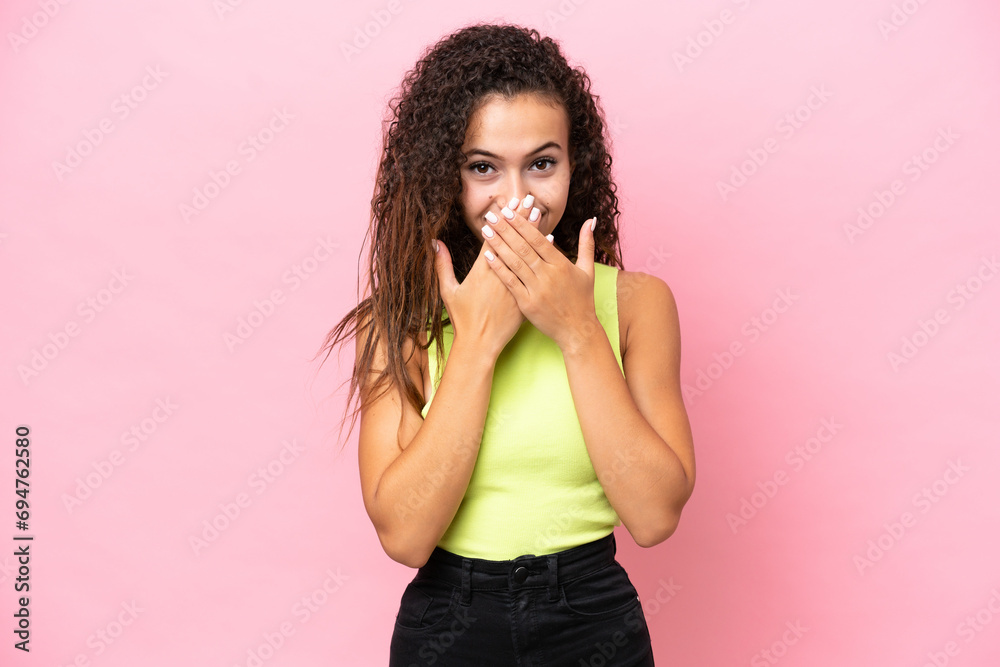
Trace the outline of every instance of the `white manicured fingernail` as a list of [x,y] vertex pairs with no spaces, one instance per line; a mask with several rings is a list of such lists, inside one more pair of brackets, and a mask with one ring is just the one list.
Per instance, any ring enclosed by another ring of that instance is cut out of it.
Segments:
[[509,219],[507,220],[513,219],[515,214],[513,212],[510,208],[506,207],[504,207],[501,211],[505,218]]
[[529,209],[533,206],[534,199],[533,195],[529,195],[524,198],[521,204],[523,209]]
[[482,226],[482,231],[485,237],[489,238],[493,238],[494,237],[494,233],[492,229],[487,225]]
[[485,217],[489,222],[494,224],[498,222],[498,218],[496,216],[492,211],[488,211],[485,215]]
[[591,219],[591,231],[593,232],[595,230],[596,226],[596,217]]
[[519,199],[515,197],[513,198],[512,198],[508,204],[508,208],[513,209],[517,207],[519,200]]
[[492,262],[495,258],[495,257],[491,251],[487,249],[484,252],[488,260]]
[[548,234],[546,237],[546,238],[549,242],[553,242],[554,240],[554,238],[552,234]]
[[533,208],[530,213],[529,218],[530,221],[537,221],[540,215],[540,210],[537,208]]

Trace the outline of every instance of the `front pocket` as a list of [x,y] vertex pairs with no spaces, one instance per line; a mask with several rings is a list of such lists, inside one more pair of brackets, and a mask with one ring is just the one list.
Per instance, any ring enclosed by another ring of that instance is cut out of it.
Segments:
[[603,568],[560,586],[561,604],[572,613],[587,617],[613,617],[627,612],[639,604],[638,594],[624,569],[615,562]]
[[443,624],[453,614],[458,598],[458,589],[448,584],[429,579],[414,579],[405,589],[401,598],[400,608],[396,618],[396,625],[402,628],[413,630],[429,630]]

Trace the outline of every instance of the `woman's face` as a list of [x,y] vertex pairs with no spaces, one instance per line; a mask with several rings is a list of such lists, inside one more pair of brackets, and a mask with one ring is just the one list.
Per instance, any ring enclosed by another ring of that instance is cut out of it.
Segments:
[[467,160],[461,167],[462,191],[460,201],[464,218],[470,230],[483,243],[482,226],[488,223],[483,215],[490,209],[496,214],[514,198],[521,200],[529,194],[534,196],[534,206],[542,213],[534,223],[543,235],[551,234],[565,211],[572,167],[569,151],[569,123],[567,113],[561,105],[554,106],[538,95],[522,94],[510,100],[492,95],[470,118],[462,151]]

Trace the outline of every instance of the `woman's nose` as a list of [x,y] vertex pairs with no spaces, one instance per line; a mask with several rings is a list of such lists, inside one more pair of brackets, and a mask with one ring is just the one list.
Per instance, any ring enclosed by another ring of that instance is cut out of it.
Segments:
[[515,175],[510,178],[507,194],[507,198],[503,203],[508,206],[512,199],[517,199],[518,202],[522,201],[529,193],[525,183],[520,177]]

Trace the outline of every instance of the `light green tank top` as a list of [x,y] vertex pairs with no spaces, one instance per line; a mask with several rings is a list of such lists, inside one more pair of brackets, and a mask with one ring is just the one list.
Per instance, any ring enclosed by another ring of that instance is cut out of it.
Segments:
[[[439,541],[438,547],[466,557],[510,561],[520,555],[545,555],[587,543],[608,535],[622,522],[604,494],[587,451],[571,393],[562,353],[556,343],[526,320],[498,357],[494,372],[491,394],[479,454],[465,495],[450,526]],[[616,267],[595,262],[595,309],[624,376],[619,340]],[[436,359],[436,342],[427,349],[433,389],[421,413],[426,416],[442,376]],[[443,343],[445,361],[455,336],[452,324],[445,326]]]

